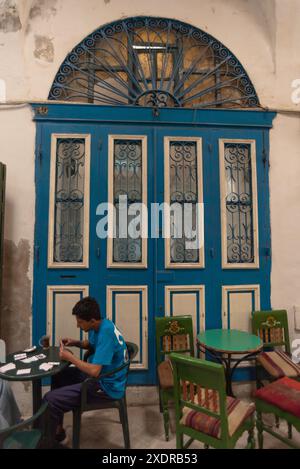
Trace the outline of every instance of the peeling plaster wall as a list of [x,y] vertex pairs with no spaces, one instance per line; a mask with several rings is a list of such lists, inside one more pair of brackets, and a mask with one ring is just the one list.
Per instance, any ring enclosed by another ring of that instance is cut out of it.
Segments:
[[[57,70],[69,51],[86,36],[100,26],[121,18],[140,15],[170,17],[189,23],[210,33],[227,46],[239,59],[249,73],[263,106],[300,111],[300,106],[291,101],[291,82],[300,76],[300,0],[199,0],[173,1],[170,10],[170,2],[158,0],[134,0],[127,2],[120,0],[0,0],[0,79],[5,80],[7,101],[45,100]],[[5,237],[5,260],[8,271],[5,280],[4,308],[6,312],[5,323],[2,327],[10,346],[13,340],[22,345],[30,339],[33,234],[34,226],[34,148],[35,128],[29,106],[12,109],[0,108],[1,148],[1,160],[7,164],[7,187]],[[271,132],[270,179],[272,242],[272,307],[286,307],[289,311],[292,325],[292,305],[300,305],[300,276],[298,246],[300,191],[299,187],[300,161],[300,115],[287,114],[276,118]],[[24,331],[19,335],[13,332],[13,325],[20,314],[24,320]],[[24,297],[24,304],[19,301]]]

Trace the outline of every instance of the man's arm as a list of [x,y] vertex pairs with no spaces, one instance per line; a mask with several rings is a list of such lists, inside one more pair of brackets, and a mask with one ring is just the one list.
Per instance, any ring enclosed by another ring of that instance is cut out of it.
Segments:
[[66,350],[62,347],[60,348],[60,352],[59,354],[61,359],[64,360],[68,361],[73,364],[81,371],[85,373],[91,377],[96,378],[98,377],[101,371],[102,367],[102,365],[93,364],[85,362],[81,360],[75,356],[68,350]]

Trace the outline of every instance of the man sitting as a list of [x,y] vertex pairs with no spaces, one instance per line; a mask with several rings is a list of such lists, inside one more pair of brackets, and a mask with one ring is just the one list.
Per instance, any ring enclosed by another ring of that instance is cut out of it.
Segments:
[[[68,338],[62,339],[60,349],[60,358],[76,366],[67,368],[52,378],[52,390],[46,394],[44,398],[48,403],[53,437],[57,441],[62,442],[66,435],[63,425],[64,413],[80,406],[82,382],[89,377],[100,378],[88,384],[88,400],[117,399],[124,395],[126,383],[126,368],[102,379],[100,373],[104,374],[120,367],[127,359],[127,351],[126,344],[121,334],[116,327],[110,320],[101,318],[99,305],[94,298],[86,297],[81,300],[74,306],[72,313],[76,318],[78,327],[85,332],[88,332],[88,340],[81,341]],[[87,362],[80,360],[63,346],[74,346],[93,351]]]

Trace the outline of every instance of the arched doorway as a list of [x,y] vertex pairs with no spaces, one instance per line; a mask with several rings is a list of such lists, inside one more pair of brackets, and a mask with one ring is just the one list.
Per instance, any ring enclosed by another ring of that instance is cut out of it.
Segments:
[[[46,106],[34,105],[40,151],[36,169],[37,194],[34,283],[34,334],[38,335],[47,328],[55,342],[61,335],[77,334],[70,312],[71,307],[80,297],[89,293],[99,300],[103,312],[114,321],[128,339],[138,343],[140,349],[131,378],[137,384],[155,383],[154,317],[160,315],[192,314],[196,333],[204,328],[221,327],[249,329],[251,310],[270,307],[270,238],[268,188],[268,133],[274,114],[260,110],[256,92],[244,68],[226,47],[203,31],[178,21],[158,18],[130,18],[101,28],[86,38],[66,57],[55,78],[48,97],[59,102]],[[181,237],[174,232],[174,214],[165,220],[172,236],[165,238],[158,222],[161,205],[173,203],[181,209]],[[116,226],[116,237],[103,239],[100,232],[104,224],[106,201],[116,208],[109,226]],[[148,208],[146,218],[136,219],[132,211],[138,203]],[[187,243],[191,229],[204,241],[194,246]],[[195,223],[197,209],[204,203],[203,222]],[[130,234],[132,226],[140,229],[137,235]],[[148,223],[148,236],[141,235]],[[122,209],[128,216],[121,221]]]

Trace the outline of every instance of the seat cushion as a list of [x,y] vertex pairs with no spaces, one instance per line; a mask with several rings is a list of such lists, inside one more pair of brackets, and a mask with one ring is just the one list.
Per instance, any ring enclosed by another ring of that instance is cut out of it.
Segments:
[[279,350],[267,352],[262,352],[257,358],[258,361],[269,374],[273,377],[277,379],[286,376],[293,378],[300,377],[300,367],[292,361],[290,357],[284,352]]
[[[216,438],[221,438],[221,422],[220,418],[213,417],[186,407],[184,407],[182,417],[180,421],[181,424]],[[255,411],[255,405],[252,403],[248,403],[228,396],[226,400],[228,420],[228,427],[229,435],[232,436],[239,428]]]
[[283,411],[291,414],[299,418],[300,418],[300,384],[299,382],[287,377],[283,377],[278,380],[271,383],[257,390],[255,394],[255,398],[266,402],[279,408]]
[[173,388],[174,384],[173,379],[173,374],[172,365],[169,359],[166,359],[158,365],[158,374],[160,386],[163,389],[169,389]]

